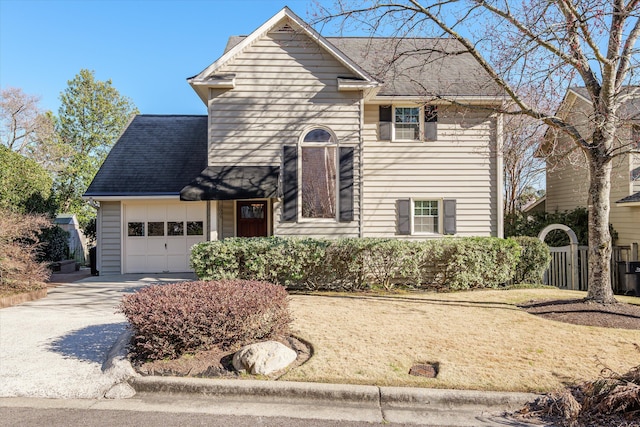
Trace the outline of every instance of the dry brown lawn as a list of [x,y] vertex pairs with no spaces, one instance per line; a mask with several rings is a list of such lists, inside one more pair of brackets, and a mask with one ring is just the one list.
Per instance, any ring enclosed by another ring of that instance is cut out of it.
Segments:
[[[293,333],[313,344],[315,354],[308,362],[283,376],[281,380],[487,390],[542,392],[554,390],[564,385],[595,378],[605,366],[621,373],[640,364],[640,331],[572,325],[549,320],[526,313],[515,305],[531,300],[584,298],[585,293],[550,289],[523,289],[519,290],[492,290],[444,294],[432,293],[409,293],[393,295],[346,294],[324,294],[292,295],[290,302],[294,318]],[[439,364],[439,375],[433,379],[411,376],[407,373],[412,365],[426,362]],[[638,298],[618,297],[623,302],[640,303]]]

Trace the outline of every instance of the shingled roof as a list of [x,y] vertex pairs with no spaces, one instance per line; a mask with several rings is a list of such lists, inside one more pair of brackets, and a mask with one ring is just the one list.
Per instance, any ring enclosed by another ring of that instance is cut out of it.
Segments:
[[[401,38],[357,37],[326,37],[326,40],[382,84],[378,96],[397,96],[450,97],[459,96],[474,97],[479,96],[494,97],[504,95],[504,90],[498,86],[459,41],[452,38]],[[228,41],[225,52],[231,49],[243,40],[246,36],[231,36]]]
[[[640,86],[625,86],[622,93],[629,96],[622,105],[618,113],[619,117],[626,120],[640,120]],[[570,90],[576,93],[590,102],[590,96],[586,87],[580,86],[570,87]]]
[[181,115],[136,115],[110,152],[84,196],[89,197],[112,196],[179,195],[181,189],[192,181],[207,165],[207,127],[208,119],[206,115],[189,116]]

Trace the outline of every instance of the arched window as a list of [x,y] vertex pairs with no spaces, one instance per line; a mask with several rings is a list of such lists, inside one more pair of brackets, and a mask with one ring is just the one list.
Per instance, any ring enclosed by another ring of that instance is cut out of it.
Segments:
[[336,219],[337,158],[337,142],[335,136],[325,128],[313,128],[302,137],[301,156],[301,201],[303,218],[321,218]]

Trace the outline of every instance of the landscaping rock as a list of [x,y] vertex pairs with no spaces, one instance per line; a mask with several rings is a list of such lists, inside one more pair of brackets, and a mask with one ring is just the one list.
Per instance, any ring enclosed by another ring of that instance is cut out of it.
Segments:
[[246,346],[234,354],[232,362],[234,368],[239,371],[246,371],[252,374],[265,375],[272,373],[285,368],[295,361],[297,357],[297,352],[280,343],[275,341],[267,341]]

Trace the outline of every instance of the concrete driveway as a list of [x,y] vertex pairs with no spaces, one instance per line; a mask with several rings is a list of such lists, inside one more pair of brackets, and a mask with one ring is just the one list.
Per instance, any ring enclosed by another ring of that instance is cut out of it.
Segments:
[[153,283],[192,280],[194,275],[184,274],[99,276],[87,278],[77,282],[63,285],[50,289],[47,297],[39,300],[0,310],[0,397],[94,398],[100,398],[115,384],[121,380],[116,372],[103,371],[103,365],[111,348],[126,329],[126,318],[116,310],[122,295]]

